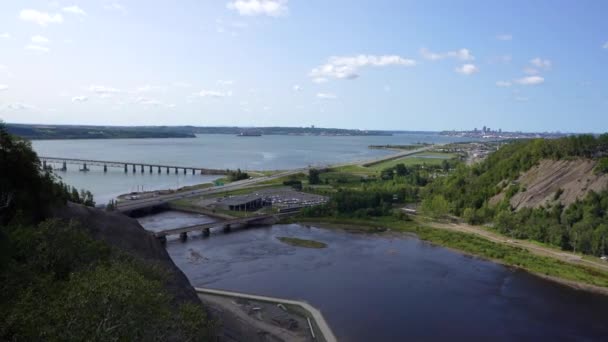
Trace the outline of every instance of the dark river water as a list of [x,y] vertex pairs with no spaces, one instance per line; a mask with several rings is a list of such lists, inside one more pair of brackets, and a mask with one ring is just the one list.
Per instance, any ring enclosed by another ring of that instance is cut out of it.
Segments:
[[[291,224],[235,230],[227,234],[218,229],[208,239],[194,233],[185,243],[171,238],[167,244],[167,250],[178,267],[183,270],[194,286],[222,289],[265,295],[305,300],[321,310],[340,341],[466,340],[608,341],[608,297],[571,289],[526,273],[428,244],[412,237],[392,234],[370,235]],[[209,217],[171,212],[140,218],[142,225],[150,230],[212,221]],[[324,242],[329,246],[323,250],[288,246],[277,240],[278,236],[300,237]]]

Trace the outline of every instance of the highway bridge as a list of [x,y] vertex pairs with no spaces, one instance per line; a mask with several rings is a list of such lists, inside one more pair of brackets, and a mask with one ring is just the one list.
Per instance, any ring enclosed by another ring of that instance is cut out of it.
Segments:
[[[201,189],[184,191],[163,195],[157,195],[153,197],[122,201],[118,202],[116,209],[121,212],[130,212],[136,210],[161,206],[171,201],[184,198],[188,198],[208,194],[213,194],[246,188],[278,178],[300,173],[306,173],[311,168],[325,169],[351,165],[367,166],[389,160],[396,159],[423,152],[438,146],[439,145],[428,145],[419,149],[404,151],[368,160],[361,160],[345,163],[329,165],[317,165],[280,172],[270,176],[265,176],[248,179],[230,183],[223,186],[215,186]],[[221,175],[226,173],[226,170],[217,170],[198,167],[189,167],[146,163],[117,161],[105,161],[97,160],[41,156],[39,158],[43,163],[43,167],[46,167],[47,163],[61,163],[64,170],[67,164],[74,164],[83,165],[83,169],[87,169],[89,165],[99,165],[104,167],[104,171],[109,167],[122,167],[127,173],[131,165],[132,172],[136,172],[138,165],[140,172],[145,172],[146,167],[151,173],[155,167],[159,173],[161,169],[165,169],[168,173],[170,169],[174,169],[176,174],[178,169],[183,169],[184,174],[188,170],[192,170],[193,174],[197,169],[203,174],[214,174]]]
[[[148,208],[162,205],[170,201],[178,199],[194,197],[207,194],[212,194],[241,189],[249,187],[278,178],[300,173],[307,173],[310,167],[295,169],[278,173],[271,176],[266,176],[234,182],[221,186],[217,186],[165,195],[159,195],[155,197],[118,202],[117,209],[122,212],[129,212],[135,210]],[[316,168],[328,168],[352,165],[358,165],[362,166],[379,163],[379,162],[396,159],[423,152],[438,146],[436,145],[429,145],[419,149],[400,152],[368,160],[356,161],[341,164],[314,166]]]
[[162,243],[166,242],[166,237],[170,235],[179,235],[181,240],[185,242],[188,233],[193,232],[201,231],[205,237],[210,235],[210,229],[216,227],[222,227],[226,231],[230,230],[232,225],[245,224],[245,225],[254,224],[270,224],[275,223],[282,217],[294,214],[292,213],[284,213],[282,214],[271,214],[237,218],[202,224],[188,226],[163,230],[162,231],[154,232],[154,236],[158,238]]
[[67,171],[67,165],[70,164],[81,165],[80,171],[90,171],[89,166],[94,165],[103,167],[104,172],[107,172],[109,167],[124,169],[125,173],[129,172],[129,167],[134,174],[139,170],[139,172],[144,173],[147,169],[149,173],[153,173],[155,171],[160,174],[164,170],[168,174],[173,170],[175,174],[178,174],[179,170],[182,170],[185,175],[189,170],[193,175],[197,173],[208,175],[223,175],[227,173],[226,170],[214,169],[192,166],[185,166],[171,165],[152,163],[136,162],[114,161],[110,161],[87,159],[68,158],[58,157],[40,156],[38,157],[43,164],[43,168],[48,168],[50,164],[60,164],[62,167],[58,170]]

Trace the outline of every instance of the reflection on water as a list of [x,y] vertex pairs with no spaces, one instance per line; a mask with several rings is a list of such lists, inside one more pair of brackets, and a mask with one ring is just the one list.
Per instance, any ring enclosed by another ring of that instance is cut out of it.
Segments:
[[[608,313],[608,298],[564,287],[520,271],[513,271],[500,265],[470,257],[411,238],[400,236],[355,234],[294,224],[236,230],[226,235],[219,229],[208,239],[196,234],[184,243],[174,240],[168,242],[167,249],[174,261],[186,274],[193,285],[305,300],[321,309],[339,338],[346,341],[389,341],[442,339],[459,340],[603,340],[608,334],[605,318]],[[204,216],[179,213],[164,213],[139,219],[141,223],[151,230],[209,221]],[[329,246],[324,249],[310,249],[286,245],[277,240],[276,236],[291,236],[322,241]]]

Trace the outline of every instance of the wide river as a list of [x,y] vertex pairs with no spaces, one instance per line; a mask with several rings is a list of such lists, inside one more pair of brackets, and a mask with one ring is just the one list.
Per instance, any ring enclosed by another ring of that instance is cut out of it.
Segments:
[[[183,270],[194,286],[205,287],[305,300],[320,309],[340,341],[404,341],[408,340],[493,341],[606,341],[608,334],[608,297],[575,290],[526,273],[428,244],[413,237],[388,233],[371,235],[292,224],[235,230],[228,234],[216,231],[208,239],[193,233],[185,243],[171,238],[167,244],[167,250],[178,267]],[[166,212],[138,219],[146,229],[154,230],[213,221],[206,216],[171,212]],[[328,244],[325,249],[310,249],[286,245],[276,239],[279,235],[317,240]]]
[[[258,137],[241,137],[217,134],[199,135],[195,138],[171,139],[112,139],[90,140],[33,140],[33,148],[40,156],[127,162],[154,163],[168,165],[223,169],[270,170],[299,168],[311,165],[323,165],[360,160],[364,160],[391,153],[385,150],[369,149],[369,145],[428,143],[444,143],[464,140],[459,138],[444,136],[434,133],[410,133],[390,136],[296,136],[270,135]],[[97,203],[104,204],[118,195],[133,191],[142,190],[173,189],[182,186],[209,182],[218,177],[184,174],[180,171],[178,175],[165,173],[157,174],[156,170],[150,175],[146,169],[144,174],[129,171],[125,174],[122,168],[111,168],[105,175],[101,166],[89,166],[91,172],[80,172],[81,165],[68,165],[68,172],[56,172],[65,182],[78,188],[85,188],[93,192]],[[52,165],[57,169],[61,165]]]

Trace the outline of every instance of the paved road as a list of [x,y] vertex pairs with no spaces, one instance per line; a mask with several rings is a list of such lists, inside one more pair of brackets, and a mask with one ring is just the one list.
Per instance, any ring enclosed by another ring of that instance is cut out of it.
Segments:
[[280,303],[300,306],[310,313],[320,331],[323,335],[326,341],[331,342],[337,341],[332,331],[320,311],[306,302],[302,301],[291,300],[273,297],[254,295],[236,292],[203,288],[195,288],[196,292],[200,294],[205,294],[229,296],[269,302]]
[[353,165],[357,165],[361,166],[404,157],[429,150],[440,145],[430,145],[419,149],[400,152],[393,154],[369,160],[363,160],[331,165],[320,165],[290,170],[278,173],[271,176],[264,176],[235,182],[222,186],[217,186],[165,195],[159,195],[155,197],[136,200],[121,201],[117,205],[117,210],[122,212],[134,210],[162,204],[178,199],[194,197],[206,194],[213,194],[246,188],[251,186],[271,180],[303,172],[306,173],[311,168],[322,168],[339,167]]
[[298,169],[283,172],[270,176],[266,176],[233,182],[223,186],[216,186],[208,188],[193,190],[166,195],[159,195],[155,197],[136,200],[131,200],[118,202],[117,206],[117,210],[124,212],[148,207],[155,205],[159,205],[174,200],[193,197],[206,194],[212,194],[241,189],[257,184],[278,178],[302,172],[306,172],[308,168]]

